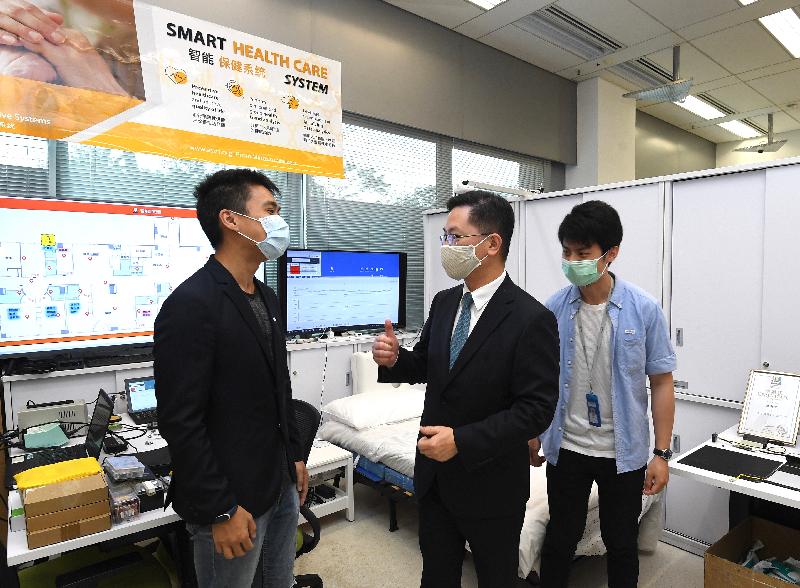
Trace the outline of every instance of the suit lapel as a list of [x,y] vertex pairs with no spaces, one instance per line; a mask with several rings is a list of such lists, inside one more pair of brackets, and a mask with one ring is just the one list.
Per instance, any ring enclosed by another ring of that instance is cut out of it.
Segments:
[[492,334],[512,311],[514,297],[510,286],[514,283],[507,276],[497,292],[493,295],[464,345],[446,380],[447,384],[467,365],[474,354],[481,348],[488,336]]

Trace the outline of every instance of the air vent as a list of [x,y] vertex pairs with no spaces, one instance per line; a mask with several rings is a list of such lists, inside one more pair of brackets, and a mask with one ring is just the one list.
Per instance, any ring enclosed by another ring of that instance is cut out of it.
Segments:
[[[552,6],[527,15],[515,23],[519,27],[531,33],[571,52],[587,61],[600,58],[605,54],[625,48],[625,45],[581,20],[563,9]],[[644,57],[609,68],[614,72],[628,80],[649,85],[658,85],[672,80],[672,74]]]

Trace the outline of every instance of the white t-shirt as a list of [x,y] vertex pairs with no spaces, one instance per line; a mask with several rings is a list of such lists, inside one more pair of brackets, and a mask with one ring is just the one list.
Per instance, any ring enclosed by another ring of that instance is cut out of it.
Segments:
[[[564,425],[562,448],[593,457],[615,458],[615,446],[611,386],[611,336],[612,330],[610,319],[607,315],[607,303],[592,305],[582,302],[576,317],[575,341],[576,345],[570,381],[570,395]],[[590,390],[589,371],[586,357],[591,365],[605,317],[605,325],[593,368],[591,382],[591,390],[598,397],[601,427],[595,427],[589,423],[586,395]],[[583,347],[584,339],[586,344],[586,354]]]

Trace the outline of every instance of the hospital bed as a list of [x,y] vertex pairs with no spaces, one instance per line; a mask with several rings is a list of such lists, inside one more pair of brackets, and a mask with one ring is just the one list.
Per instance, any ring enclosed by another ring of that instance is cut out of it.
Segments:
[[[354,390],[353,396],[337,400],[323,407],[324,421],[319,431],[319,437],[354,452],[354,464],[358,480],[376,487],[388,497],[390,508],[390,530],[397,529],[395,505],[398,500],[413,499],[413,472],[417,438],[424,400],[424,390],[405,385],[376,384],[377,370],[370,353],[356,353],[351,362]],[[520,539],[520,577],[525,578],[532,572],[538,572],[542,546],[549,517],[546,488],[546,469],[530,467],[530,493]],[[640,520],[639,547],[641,551],[654,551],[662,528],[663,514],[661,496],[642,496],[642,514]],[[593,485],[589,501],[586,527],[575,556],[603,555],[605,550],[600,534],[597,486]]]

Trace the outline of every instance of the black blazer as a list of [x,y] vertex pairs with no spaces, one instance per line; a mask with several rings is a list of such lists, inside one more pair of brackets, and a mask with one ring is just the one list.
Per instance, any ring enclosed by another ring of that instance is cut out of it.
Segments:
[[291,389],[287,363],[284,329],[279,321],[278,302],[274,292],[259,281],[255,282],[273,319],[273,338],[274,359],[269,359],[264,335],[245,296],[230,273],[212,256],[206,265],[180,285],[165,301],[155,321],[154,362],[159,427],[172,455],[173,477],[170,494],[176,512],[188,522],[205,524],[239,504],[256,517],[267,511],[277,500],[286,466],[292,479],[296,478],[293,462],[302,460],[294,414],[290,409]]
[[379,368],[379,382],[428,383],[421,424],[453,427],[458,454],[446,463],[436,462],[417,452],[414,483],[417,496],[424,496],[436,480],[441,500],[457,517],[488,518],[517,514],[528,500],[530,491],[528,441],[545,431],[552,420],[558,397],[559,365],[559,342],[556,319],[552,313],[507,277],[488,303],[465,344],[452,370],[448,369],[451,334],[463,291],[462,285],[438,293],[432,302],[429,315],[418,343],[412,351],[402,349],[394,368]]

